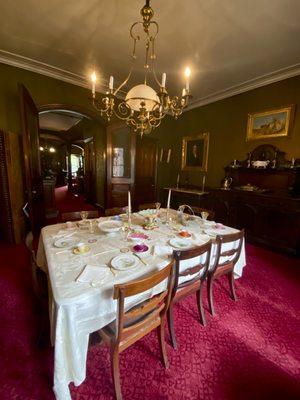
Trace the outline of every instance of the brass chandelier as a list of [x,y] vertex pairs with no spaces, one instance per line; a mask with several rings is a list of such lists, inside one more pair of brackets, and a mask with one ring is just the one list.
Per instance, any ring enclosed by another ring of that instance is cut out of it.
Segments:
[[[125,121],[128,126],[141,135],[149,133],[155,128],[159,126],[162,120],[167,114],[171,114],[176,119],[182,114],[183,110],[188,104],[190,96],[189,88],[190,68],[185,69],[186,82],[181,95],[171,97],[166,90],[166,74],[163,72],[161,81],[158,80],[155,70],[155,63],[156,59],[155,48],[155,42],[159,29],[158,23],[153,20],[154,12],[150,5],[150,0],[146,0],[146,3],[140,12],[143,21],[134,22],[130,29],[130,35],[133,41],[132,64],[129,72],[125,80],[114,91],[114,78],[110,75],[109,84],[109,89],[104,97],[96,98],[96,92],[95,90],[97,77],[94,71],[91,77],[92,83],[92,101],[95,108],[110,121],[111,117],[115,116],[120,119]],[[142,26],[142,33],[145,38],[144,82],[133,87],[126,94],[125,100],[120,100],[117,96],[120,91],[129,81],[132,75],[134,66],[137,59],[137,43],[141,40],[141,36],[138,31],[140,26]],[[147,84],[152,73],[153,80],[158,87],[157,91]]]

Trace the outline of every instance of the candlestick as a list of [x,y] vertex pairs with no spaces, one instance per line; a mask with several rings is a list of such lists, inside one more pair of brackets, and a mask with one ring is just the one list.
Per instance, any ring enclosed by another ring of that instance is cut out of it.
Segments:
[[109,83],[109,89],[112,90],[113,90],[114,80],[113,76],[110,76]]
[[202,192],[204,192],[206,177],[204,174],[202,181]]
[[162,76],[162,81],[161,85],[164,89],[166,85],[166,73],[163,73]]
[[169,189],[168,196],[167,205],[167,209],[171,208],[170,207],[171,195],[171,189]]

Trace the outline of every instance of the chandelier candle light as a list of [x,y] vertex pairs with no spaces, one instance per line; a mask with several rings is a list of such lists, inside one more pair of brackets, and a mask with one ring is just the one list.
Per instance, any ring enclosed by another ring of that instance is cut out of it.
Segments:
[[[97,79],[95,71],[91,74],[92,88],[92,96],[93,106],[110,121],[111,117],[115,116],[120,119],[125,121],[128,126],[141,135],[149,133],[155,128],[159,126],[162,120],[168,113],[177,119],[182,113],[184,108],[187,107],[190,97],[189,88],[191,71],[189,67],[186,67],[185,72],[186,83],[181,95],[170,97],[166,89],[166,73],[162,73],[161,82],[157,77],[155,70],[155,61],[157,57],[155,51],[155,40],[158,33],[159,27],[157,22],[152,20],[154,12],[150,5],[150,0],[146,0],[146,3],[141,10],[142,21],[135,22],[130,29],[130,35],[133,41],[132,64],[129,73],[124,81],[114,91],[114,79],[111,75],[108,84],[109,89],[104,97],[96,98],[96,83]],[[145,51],[144,76],[143,83],[134,86],[128,91],[124,101],[117,98],[119,92],[130,80],[137,57],[137,43],[141,40],[142,34],[145,36]],[[158,88],[155,91],[148,83],[151,74],[153,81]],[[142,31],[138,31],[142,25]]]

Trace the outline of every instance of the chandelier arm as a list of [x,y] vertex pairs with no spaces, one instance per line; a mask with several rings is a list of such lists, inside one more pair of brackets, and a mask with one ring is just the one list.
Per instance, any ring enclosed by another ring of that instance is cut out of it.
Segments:
[[122,89],[124,85],[126,85],[129,80],[131,76],[132,75],[134,62],[136,60],[133,60],[132,63],[132,65],[128,74],[124,81],[120,84],[114,92],[113,95],[116,96],[118,92]]

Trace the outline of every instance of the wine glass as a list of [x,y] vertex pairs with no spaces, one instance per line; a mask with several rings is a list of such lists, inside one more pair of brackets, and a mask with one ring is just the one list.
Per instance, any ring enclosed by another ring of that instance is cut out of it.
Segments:
[[157,214],[161,206],[161,203],[159,202],[156,202],[155,204]]
[[201,214],[202,219],[205,221],[206,221],[209,215],[210,214],[206,211],[202,211]]
[[82,221],[86,221],[88,217],[88,211],[82,211],[80,212],[80,216],[82,220]]
[[123,234],[123,240],[126,242],[128,238],[129,230],[129,223],[127,221],[123,221],[122,225],[121,230]]

